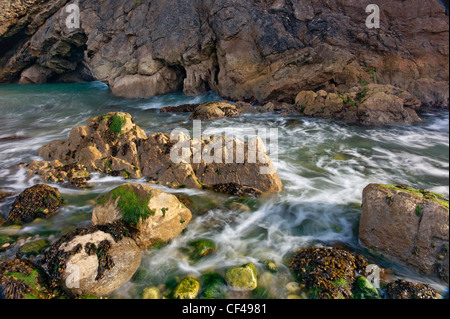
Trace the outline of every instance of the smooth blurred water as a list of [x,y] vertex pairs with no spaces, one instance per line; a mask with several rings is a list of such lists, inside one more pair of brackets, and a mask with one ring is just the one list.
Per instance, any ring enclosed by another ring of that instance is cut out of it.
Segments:
[[[285,117],[274,114],[247,115],[236,118],[202,122],[205,135],[215,133],[253,136],[258,130],[278,129],[278,149],[272,151],[270,155],[284,184],[283,193],[246,202],[252,207],[252,211],[241,213],[223,208],[223,202],[240,201],[236,198],[197,190],[175,190],[153,185],[168,192],[188,194],[206,208],[217,207],[198,212],[182,235],[161,249],[147,252],[140,267],[149,273],[137,282],[130,282],[114,294],[113,298],[133,298],[138,296],[144,286],[159,286],[175,276],[200,275],[209,272],[223,273],[229,267],[253,261],[262,273],[261,284],[269,295],[276,298],[285,298],[288,294],[283,288],[292,278],[286,266],[286,258],[298,248],[318,244],[342,243],[381,264],[393,268],[396,275],[430,283],[439,289],[444,289],[440,284],[370,254],[359,244],[357,231],[361,210],[362,190],[370,183],[398,183],[431,190],[449,197],[449,113],[445,110],[422,113],[423,122],[419,125],[406,125],[372,128],[351,126],[335,121],[298,117]],[[138,125],[148,133],[161,132],[168,133],[177,128],[193,129],[188,114],[162,114],[157,111],[160,107],[220,100],[213,92],[192,98],[177,93],[146,99],[124,99],[113,96],[103,83],[33,85],[29,86],[0,85],[0,189],[19,192],[41,181],[36,177],[28,179],[17,164],[40,159],[37,154],[41,146],[55,139],[67,139],[72,127],[84,124],[87,119],[112,111],[123,111],[131,114]],[[0,234],[58,236],[74,228],[89,225],[94,201],[100,195],[127,181],[123,179],[94,174],[94,189],[80,190],[58,187],[69,203],[49,220],[38,220],[20,229],[0,228]],[[194,263],[188,259],[185,252],[187,241],[199,238],[210,238],[218,244],[217,253]],[[279,273],[272,275],[265,273],[259,261],[265,259],[274,260],[280,267]],[[13,197],[0,204],[0,214],[6,216]],[[268,151],[274,144],[273,135],[266,140]],[[21,140],[7,140],[12,136],[27,137]]]

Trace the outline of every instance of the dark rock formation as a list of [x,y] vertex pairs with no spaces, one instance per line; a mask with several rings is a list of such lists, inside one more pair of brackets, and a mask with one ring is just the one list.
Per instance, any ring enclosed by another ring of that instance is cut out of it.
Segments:
[[25,190],[17,196],[11,208],[8,218],[9,221],[15,223],[27,223],[32,221],[36,218],[47,218],[65,203],[58,189],[45,185],[36,185]]
[[211,89],[226,99],[264,102],[277,101],[293,103],[296,94],[303,90],[325,90],[331,93],[337,87],[351,87],[359,83],[373,80],[380,84],[392,84],[409,91],[428,106],[448,107],[449,55],[449,24],[446,10],[438,0],[422,1],[379,1],[381,29],[366,28],[366,7],[372,1],[278,0],[164,0],[153,2],[146,0],[88,0],[80,2],[81,28],[69,30],[65,25],[67,0],[11,0],[3,3],[0,15],[0,82],[20,81],[24,83],[95,78],[108,84],[115,94],[127,97],[146,97],[181,89],[188,94],[197,94]]

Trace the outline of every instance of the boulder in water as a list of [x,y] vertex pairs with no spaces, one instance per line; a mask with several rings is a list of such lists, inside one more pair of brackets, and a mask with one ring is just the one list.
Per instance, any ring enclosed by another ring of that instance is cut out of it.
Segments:
[[141,248],[146,248],[166,242],[177,237],[189,223],[192,217],[191,211],[183,204],[179,201],[177,197],[143,184],[125,184],[116,188],[110,192],[102,196],[94,208],[92,216],[92,221],[93,225],[104,225],[119,220],[123,221],[132,227],[134,231],[132,235]]
[[47,218],[64,204],[64,200],[58,190],[58,189],[45,185],[40,184],[32,187],[28,188],[16,197],[9,214],[8,220],[14,223],[28,223],[32,221],[36,218]]
[[449,241],[449,201],[441,195],[425,190],[421,190],[401,185],[390,185],[370,184],[363,190],[363,211],[361,217],[359,229],[359,237],[363,245],[379,253],[392,260],[403,264],[415,270],[428,275],[439,276],[443,281],[448,281],[449,269],[448,249]]
[[63,236],[46,251],[42,264],[49,274],[51,281],[51,287],[60,287],[72,297],[87,295],[92,295],[100,297],[107,296],[131,279],[141,264],[141,251],[134,240],[123,235],[128,233],[127,229],[121,222],[107,225],[95,226],[87,228],[79,228]]

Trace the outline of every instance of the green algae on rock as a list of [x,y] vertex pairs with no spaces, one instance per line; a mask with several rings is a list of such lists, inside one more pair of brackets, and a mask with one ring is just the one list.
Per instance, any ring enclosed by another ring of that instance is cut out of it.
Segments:
[[26,260],[16,259],[11,261],[0,262],[0,299],[48,299],[50,296],[48,289],[46,286],[46,281],[43,273],[32,263]]
[[150,300],[151,299],[155,300],[161,298],[161,294],[159,289],[157,288],[159,287],[145,287],[142,293],[142,299]]
[[256,289],[258,284],[257,277],[257,270],[253,262],[245,265],[228,269],[225,275],[225,278],[227,282],[233,289],[245,291],[250,291]]
[[191,259],[195,261],[207,256],[211,254],[215,251],[217,250],[216,245],[212,240],[206,239],[199,239],[188,242],[188,247],[190,247],[189,251],[189,255]]
[[226,299],[226,281],[220,274],[216,273],[208,273],[201,277],[202,286],[201,299]]
[[64,200],[58,190],[58,189],[45,185],[40,184],[26,189],[20,194],[16,198],[9,213],[8,220],[14,223],[28,223],[32,221],[36,218],[47,218],[64,204]]
[[123,184],[101,197],[94,208],[92,215],[92,221],[93,225],[101,225],[110,223],[120,220],[126,223],[133,230],[132,237],[142,249],[159,246],[180,235],[192,218],[192,212],[173,195],[151,187],[144,184]]
[[448,282],[449,276],[449,261],[448,256],[449,234],[449,217],[448,200],[442,195],[432,192],[401,185],[369,184],[363,191],[363,206],[359,227],[359,237],[363,246],[374,249],[380,254],[391,260],[398,262],[412,269]]
[[353,294],[355,299],[379,299],[381,298],[380,294],[377,289],[366,277],[362,276],[360,276],[356,281],[354,291],[353,289]]
[[23,245],[19,248],[18,254],[21,256],[25,257],[36,256],[40,254],[48,247],[49,247],[49,243],[48,240],[44,239],[40,239],[35,241],[29,242]]
[[188,277],[184,279],[178,284],[173,293],[173,298],[176,299],[195,299],[197,296],[199,292],[200,288],[200,283],[196,279]]

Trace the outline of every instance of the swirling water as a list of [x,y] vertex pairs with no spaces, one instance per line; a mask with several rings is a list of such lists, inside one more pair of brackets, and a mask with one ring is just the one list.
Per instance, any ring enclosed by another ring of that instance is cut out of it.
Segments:
[[[284,185],[283,192],[267,197],[243,201],[252,208],[249,212],[229,211],[222,204],[240,199],[197,190],[175,190],[153,185],[168,192],[189,195],[206,208],[197,213],[183,234],[162,248],[145,253],[141,267],[147,274],[125,285],[110,297],[116,298],[137,298],[144,287],[161,285],[173,278],[189,275],[197,276],[214,271],[222,274],[229,267],[250,262],[257,264],[263,274],[260,280],[266,297],[285,298],[288,293],[283,287],[293,279],[286,265],[288,255],[300,247],[340,243],[367,256],[372,261],[393,269],[395,276],[428,282],[441,291],[446,288],[440,284],[367,252],[358,242],[358,226],[361,210],[362,190],[370,183],[398,183],[431,190],[449,197],[449,113],[445,110],[435,110],[422,114],[422,124],[370,128],[345,125],[337,121],[271,114],[245,115],[238,118],[202,122],[204,134],[223,133],[238,136],[254,136],[260,129],[271,133],[265,142]],[[23,169],[18,168],[17,164],[40,159],[37,153],[41,146],[55,139],[67,139],[72,127],[84,124],[88,118],[113,111],[129,112],[147,133],[162,132],[168,133],[177,127],[193,130],[187,114],[164,114],[157,112],[160,107],[220,100],[213,92],[192,98],[176,93],[145,99],[124,99],[113,96],[103,83],[94,82],[77,84],[55,84],[24,86],[0,84],[0,189],[18,193],[29,187],[42,181],[37,177],[27,178]],[[0,234],[14,234],[24,238],[35,235],[54,238],[77,227],[89,226],[93,204],[98,196],[127,181],[121,178],[93,174],[94,189],[77,190],[56,185],[69,203],[49,220],[38,220],[19,229],[8,227],[0,228]],[[186,254],[186,243],[197,238],[213,239],[219,245],[216,254],[196,262],[190,261]],[[279,265],[279,272],[271,275],[263,271],[259,260],[274,260]],[[0,204],[0,214],[6,217],[12,198]],[[12,135],[24,139],[11,139]]]

